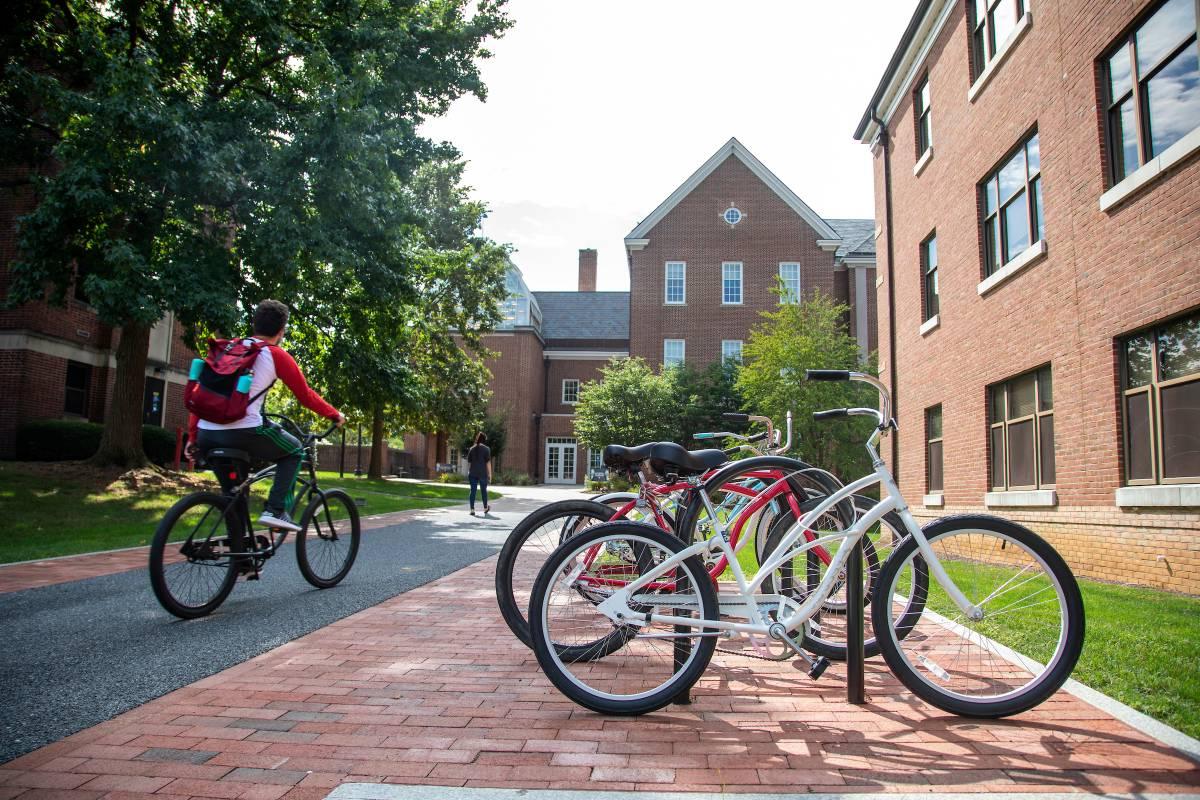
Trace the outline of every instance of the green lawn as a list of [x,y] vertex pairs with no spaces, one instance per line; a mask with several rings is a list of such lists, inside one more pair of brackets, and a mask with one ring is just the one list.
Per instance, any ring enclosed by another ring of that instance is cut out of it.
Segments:
[[[160,518],[180,496],[195,489],[173,487],[169,489],[144,487],[135,491],[108,488],[100,481],[80,478],[80,468],[63,475],[11,463],[0,463],[0,518],[6,522],[0,530],[0,563],[5,563],[148,544]],[[343,487],[354,497],[366,500],[360,511],[364,515],[457,504],[466,501],[468,489],[425,483],[413,483],[338,476],[336,472],[319,472],[322,488]],[[268,485],[263,483],[255,494],[264,495]]]

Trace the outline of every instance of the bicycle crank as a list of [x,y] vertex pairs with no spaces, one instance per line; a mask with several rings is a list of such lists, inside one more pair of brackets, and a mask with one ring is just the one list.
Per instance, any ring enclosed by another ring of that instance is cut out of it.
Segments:
[[783,643],[803,659],[809,666],[808,674],[811,679],[815,680],[819,678],[828,667],[830,663],[826,657],[819,657],[814,660],[787,635],[787,631],[783,623],[775,622],[767,630],[771,638]]

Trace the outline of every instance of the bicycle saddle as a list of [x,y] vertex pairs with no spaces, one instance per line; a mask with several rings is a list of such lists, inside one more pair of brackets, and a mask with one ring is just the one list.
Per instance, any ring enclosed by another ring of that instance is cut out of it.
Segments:
[[673,442],[660,442],[652,445],[650,455],[651,467],[660,474],[674,473],[683,476],[700,474],[728,462],[728,457],[721,449],[711,449],[691,451]]
[[223,447],[217,447],[205,451],[204,456],[204,460],[211,463],[215,460],[233,461],[237,461],[249,463],[252,459],[249,453],[243,450]]
[[603,462],[607,467],[620,470],[635,466],[642,461],[650,457],[652,448],[658,443],[651,442],[632,447],[626,447],[618,445],[609,445],[604,448],[603,455]]

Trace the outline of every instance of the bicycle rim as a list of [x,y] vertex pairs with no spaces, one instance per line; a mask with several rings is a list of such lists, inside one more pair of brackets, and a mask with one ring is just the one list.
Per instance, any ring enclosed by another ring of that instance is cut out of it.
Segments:
[[[532,602],[539,604],[538,614],[543,640],[557,644],[549,653],[539,650],[539,659],[550,658],[561,689],[563,681],[571,686],[571,698],[595,708],[595,702],[611,704],[603,709],[619,713],[647,700],[652,708],[662,705],[654,700],[689,687],[711,656],[715,640],[698,636],[700,627],[645,622],[644,613],[668,614],[698,620],[717,616],[708,595],[693,588],[710,580],[699,559],[690,558],[636,594],[629,607],[639,615],[637,622],[618,626],[596,607],[599,603],[673,554],[675,550],[651,536],[629,531],[629,524],[624,531],[601,537],[585,536],[578,546],[565,545],[546,567]],[[600,643],[620,639],[625,645],[598,660],[564,658],[562,645],[569,649],[591,642]]]
[[162,542],[153,549],[162,553],[158,557],[160,574],[155,589],[161,591],[159,599],[167,609],[180,616],[196,616],[207,613],[220,604],[228,594],[235,579],[233,548],[238,522],[225,513],[221,504],[202,499],[190,503],[176,513],[167,531],[161,532]]
[[[1007,704],[1020,704],[1021,698],[1038,692],[1044,682],[1059,681],[1059,666],[1070,649],[1070,619],[1067,577],[1059,574],[1035,548],[1016,537],[994,530],[963,528],[932,534],[928,542],[955,584],[985,614],[981,620],[969,620],[932,576],[919,574],[928,569],[914,544],[905,549],[903,561],[884,570],[887,586],[883,588],[891,616],[892,657],[898,659],[902,671],[919,684],[910,688],[939,705],[947,701],[965,712],[977,703],[1001,710]],[[918,620],[905,613],[910,601],[905,589],[924,576],[927,585],[924,609]]]
[[357,510],[352,499],[341,492],[329,491],[315,498],[306,513],[304,529],[297,536],[297,555],[303,575],[311,583],[323,589],[340,582],[352,566],[358,549]]

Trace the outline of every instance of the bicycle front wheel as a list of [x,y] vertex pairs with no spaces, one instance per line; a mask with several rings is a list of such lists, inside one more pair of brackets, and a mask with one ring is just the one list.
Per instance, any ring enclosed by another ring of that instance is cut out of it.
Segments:
[[913,538],[904,539],[884,565],[872,601],[872,621],[876,638],[891,670],[912,692],[938,708],[963,716],[997,718],[1031,709],[1052,695],[1067,680],[1081,653],[1085,627],[1083,603],[1076,580],[1063,559],[1038,535],[1010,521],[982,515],[943,518],[922,529],[930,547],[954,584],[983,613],[978,620],[967,617],[936,580],[928,576],[922,614],[912,614],[908,591],[920,582],[912,574],[928,569]]
[[[545,674],[563,694],[581,706],[606,714],[642,714],[664,707],[692,686],[707,667],[716,645],[715,630],[701,628],[704,621],[719,619],[718,597],[703,562],[695,556],[685,559],[630,596],[628,606],[635,616],[615,621],[598,608],[608,598],[686,548],[679,539],[659,529],[639,523],[615,521],[585,531],[561,545],[541,569],[532,592],[529,615],[534,651]],[[624,644],[600,660],[565,657],[563,644],[605,643],[614,640]],[[694,620],[696,624],[649,622],[650,613]]]
[[296,556],[300,572],[311,585],[323,589],[335,586],[348,574],[355,560],[360,543],[361,529],[359,514],[356,504],[347,493],[338,489],[317,492],[305,510],[300,522],[302,529],[296,537]]
[[234,550],[240,549],[242,523],[235,509],[230,509],[231,498],[210,493],[196,493],[178,500],[167,512],[155,531],[149,554],[149,571],[153,592],[164,609],[179,618],[190,619],[206,616],[219,607],[232,590],[236,577]]

